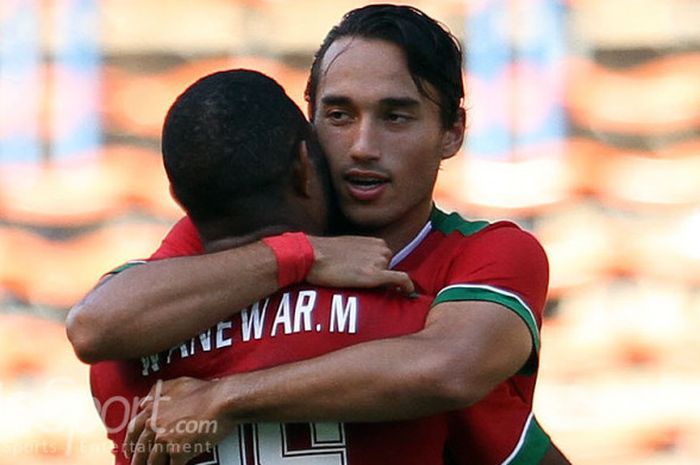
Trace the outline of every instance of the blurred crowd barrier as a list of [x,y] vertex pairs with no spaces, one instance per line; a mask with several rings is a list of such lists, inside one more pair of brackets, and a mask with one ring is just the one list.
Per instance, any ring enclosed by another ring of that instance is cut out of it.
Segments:
[[[543,334],[541,374],[536,397],[536,414],[560,447],[579,465],[687,465],[700,463],[700,225],[700,4],[692,0],[427,0],[410,2],[442,21],[465,42],[465,74],[470,135],[461,154],[445,163],[437,188],[437,204],[472,218],[511,218],[536,235],[546,247],[551,267],[551,289]],[[277,79],[300,106],[313,54],[326,32],[348,10],[367,1],[216,0],[187,1],[2,0],[0,16],[0,464],[109,464],[109,447],[90,399],[86,368],[73,357],[62,326],[67,310],[108,270],[128,259],[147,256],[182,213],[170,197],[159,154],[159,137],[164,115],[175,97],[200,76],[225,68],[255,68]]]

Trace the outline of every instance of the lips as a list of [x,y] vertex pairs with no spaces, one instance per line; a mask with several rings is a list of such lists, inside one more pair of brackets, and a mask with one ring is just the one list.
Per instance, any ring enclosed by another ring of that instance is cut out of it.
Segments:
[[390,180],[389,176],[383,173],[375,171],[358,169],[351,169],[346,172],[343,177],[347,187],[349,195],[353,198],[360,201],[370,201],[378,199],[382,194],[386,188]]

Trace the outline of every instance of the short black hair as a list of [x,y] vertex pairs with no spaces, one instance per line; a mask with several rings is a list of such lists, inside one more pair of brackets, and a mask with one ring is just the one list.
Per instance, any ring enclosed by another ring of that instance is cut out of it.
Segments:
[[186,89],[176,100],[167,113],[162,134],[162,150],[164,165],[175,197],[195,222],[219,219],[231,215],[233,208],[246,198],[264,195],[271,196],[280,195],[292,178],[292,165],[302,140],[312,145],[309,151],[313,159],[321,157],[310,126],[303,113],[287,95],[282,87],[270,77],[252,70],[227,70],[205,76]]
[[430,83],[439,94],[439,101],[434,102],[440,107],[441,122],[445,128],[450,127],[457,121],[464,93],[462,73],[462,50],[459,42],[445,26],[415,7],[384,4],[376,4],[355,9],[345,14],[340,23],[332,28],[315,55],[306,89],[305,96],[310,106],[310,118],[314,117],[316,96],[320,79],[321,63],[328,49],[337,39],[345,37],[354,37],[383,40],[398,46],[405,55],[409,71],[418,89],[424,96],[433,99],[426,89],[423,83]]

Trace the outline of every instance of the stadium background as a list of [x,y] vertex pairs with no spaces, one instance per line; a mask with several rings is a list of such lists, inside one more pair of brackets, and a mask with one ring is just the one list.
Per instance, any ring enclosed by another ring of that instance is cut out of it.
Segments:
[[[577,465],[687,465],[700,463],[700,35],[700,3],[695,0],[417,0],[412,3],[442,21],[465,42],[470,136],[461,155],[444,166],[438,189],[438,204],[473,218],[512,218],[542,239],[551,260],[552,284],[542,343],[542,367],[536,402],[537,417]],[[88,395],[87,368],[74,358],[62,326],[67,311],[104,271],[127,259],[147,255],[181,213],[170,199],[159,156],[159,131],[167,106],[190,82],[211,71],[233,67],[256,68],[278,79],[300,104],[313,51],[343,12],[367,2],[304,0],[146,0],[2,0],[0,7],[0,464],[110,464],[109,447]]]

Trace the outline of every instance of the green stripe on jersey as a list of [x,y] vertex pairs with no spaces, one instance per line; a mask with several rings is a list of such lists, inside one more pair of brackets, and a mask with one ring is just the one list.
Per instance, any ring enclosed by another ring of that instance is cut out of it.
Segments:
[[433,207],[430,219],[432,227],[437,230],[447,235],[448,235],[455,231],[459,231],[462,235],[467,236],[475,233],[487,227],[490,223],[486,221],[468,221],[462,218],[459,214],[455,213],[447,214],[438,209],[437,207]]
[[538,327],[534,314],[527,304],[517,295],[491,286],[481,285],[458,284],[446,287],[439,292],[432,304],[434,306],[442,302],[463,301],[486,301],[496,303],[504,306],[515,312],[526,324],[531,333],[535,352],[539,352],[540,343]]
[[127,269],[136,266],[147,263],[143,260],[131,260],[115,268],[107,273],[105,274],[108,275],[115,275],[122,272]]
[[511,454],[501,465],[534,465],[539,464],[550,446],[550,439],[537,422],[532,412],[527,420],[524,432],[514,450]]

